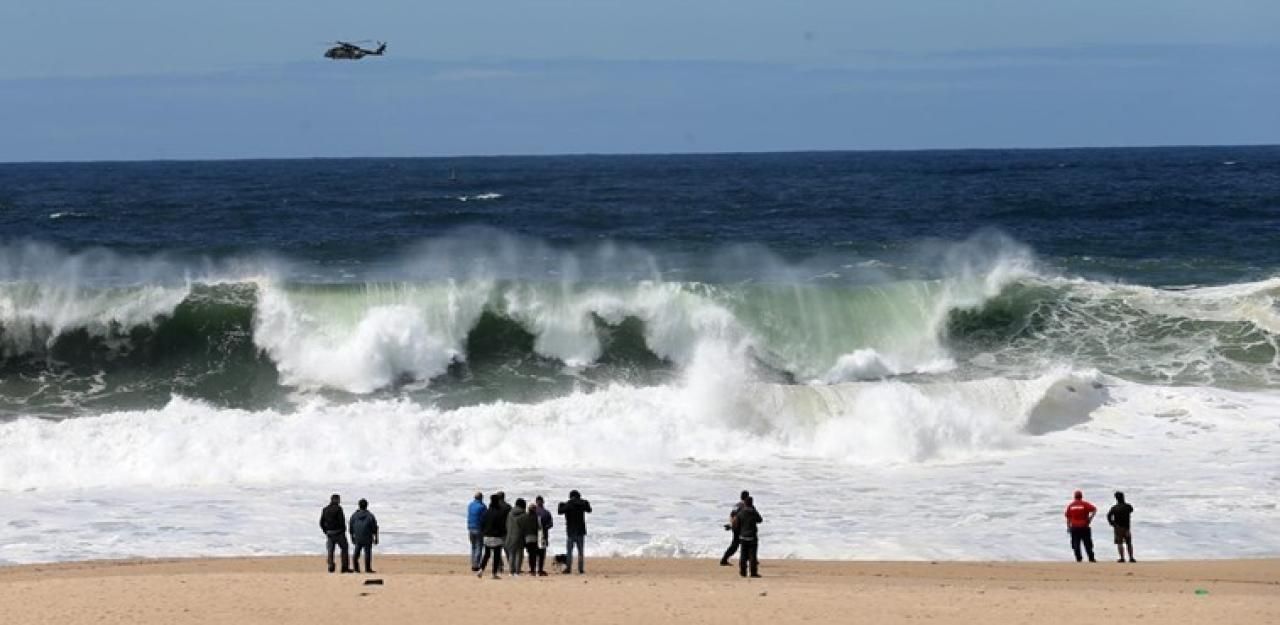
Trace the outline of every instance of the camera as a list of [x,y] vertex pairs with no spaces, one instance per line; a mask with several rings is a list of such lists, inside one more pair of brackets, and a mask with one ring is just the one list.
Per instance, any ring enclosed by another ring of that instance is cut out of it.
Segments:
[[732,531],[732,526],[729,524],[725,524],[723,527],[725,531]]

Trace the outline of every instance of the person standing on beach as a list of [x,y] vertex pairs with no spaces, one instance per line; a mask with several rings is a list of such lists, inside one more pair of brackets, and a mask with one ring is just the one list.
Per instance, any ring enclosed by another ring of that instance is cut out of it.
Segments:
[[351,541],[354,545],[353,572],[360,572],[360,559],[362,550],[365,555],[365,573],[376,573],[372,568],[372,556],[373,546],[379,543],[379,528],[376,518],[368,509],[368,501],[362,498],[358,503],[358,510],[350,517],[349,526]]
[[574,548],[576,544],[578,554],[578,573],[583,575],[585,556],[584,546],[586,533],[585,515],[593,512],[589,501],[582,499],[580,493],[576,490],[571,490],[568,502],[560,502],[557,513],[566,517],[567,548],[564,575],[572,572],[574,556]]
[[724,529],[732,531],[732,537],[731,544],[726,550],[720,561],[720,566],[730,566],[729,559],[734,556],[740,546],[740,540],[738,532],[734,523],[734,519],[743,506],[745,501],[750,497],[749,492],[745,490],[741,492],[739,501],[731,511],[729,521]]
[[1133,563],[1137,561],[1134,559],[1131,532],[1131,516],[1134,508],[1125,501],[1125,494],[1117,490],[1114,494],[1117,503],[1111,507],[1107,515],[1108,522],[1113,527],[1114,539],[1119,555],[1118,562],[1125,563],[1125,548],[1128,548],[1128,562]]
[[471,572],[478,572],[481,568],[480,562],[484,552],[483,531],[482,526],[485,513],[487,509],[483,501],[483,492],[476,492],[473,499],[468,506],[467,513],[467,526],[470,540]]
[[[535,498],[535,513],[538,521],[539,531],[539,536],[537,544],[536,573],[540,576],[547,576],[545,569],[546,554],[549,543],[549,533],[554,524],[554,517],[546,507],[544,498],[540,495]],[[535,572],[532,566],[536,563],[531,563],[531,572]]]
[[739,559],[739,566],[740,576],[747,577],[749,572],[751,578],[759,578],[758,565],[758,548],[759,544],[758,525],[763,522],[763,518],[754,507],[752,497],[748,495],[742,500],[741,505],[732,519],[731,523],[738,538],[742,553]]
[[496,493],[490,496],[490,503],[483,518],[482,524],[483,542],[485,551],[477,572],[477,577],[483,577],[485,568],[490,558],[493,557],[493,566],[492,575],[493,579],[500,579],[500,572],[502,568],[502,554],[505,544],[507,511],[503,505],[501,493]]
[[351,573],[349,561],[349,547],[346,536],[347,527],[345,515],[340,503],[340,494],[332,494],[330,504],[323,509],[319,522],[321,530],[325,533],[328,571],[332,574],[336,568],[334,558],[335,547],[341,548],[341,573]]
[[1090,562],[1096,562],[1093,549],[1093,544],[1090,525],[1096,513],[1096,506],[1084,500],[1082,492],[1078,490],[1074,492],[1074,499],[1067,507],[1065,513],[1073,551],[1077,562],[1082,562],[1081,546],[1082,542]]
[[526,501],[522,498],[517,498],[514,505],[508,513],[506,523],[505,547],[508,558],[510,577],[520,576],[523,562],[523,556],[525,549],[524,532],[523,528],[527,523],[529,517],[526,506]]
[[[513,508],[511,504],[506,501],[505,491],[498,491],[499,505],[504,522],[509,516]],[[505,571],[504,566],[499,566],[499,573],[504,573]],[[509,555],[505,563],[509,566],[510,563]],[[504,540],[503,550],[506,555],[506,546]]]
[[[527,552],[529,558],[530,574],[536,576],[538,553],[538,543],[540,535],[540,524],[537,513],[536,506],[530,506],[524,515],[517,518],[516,523],[521,542],[516,551],[523,549]],[[517,510],[521,507],[525,500],[517,500]],[[513,572],[519,572],[519,567],[513,565]]]

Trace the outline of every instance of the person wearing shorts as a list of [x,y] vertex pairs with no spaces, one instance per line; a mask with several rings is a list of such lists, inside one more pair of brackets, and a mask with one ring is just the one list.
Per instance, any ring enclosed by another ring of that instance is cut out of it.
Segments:
[[1107,519],[1113,529],[1114,539],[1119,555],[1118,562],[1125,562],[1125,549],[1128,549],[1128,562],[1134,563],[1131,529],[1131,516],[1134,508],[1125,501],[1125,496],[1123,492],[1117,491],[1115,494],[1116,504],[1112,506],[1107,515]]

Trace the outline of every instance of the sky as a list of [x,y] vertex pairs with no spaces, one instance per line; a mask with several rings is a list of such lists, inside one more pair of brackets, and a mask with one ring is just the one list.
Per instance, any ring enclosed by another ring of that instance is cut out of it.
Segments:
[[[417,0],[220,0],[8,0],[0,5],[0,33],[8,48],[0,65],[0,161],[735,151],[834,149],[892,149],[1280,143],[1280,1],[1108,0],[912,0],[869,2],[854,0],[482,0],[452,3]],[[322,52],[333,39],[388,41],[388,56],[355,62],[326,61]]]

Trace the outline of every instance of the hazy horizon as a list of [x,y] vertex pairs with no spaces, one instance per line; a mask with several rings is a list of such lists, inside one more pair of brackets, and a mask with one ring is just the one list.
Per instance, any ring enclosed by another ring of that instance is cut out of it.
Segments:
[[573,152],[551,153],[433,154],[386,156],[374,155],[352,156],[315,156],[293,155],[243,157],[99,159],[57,160],[0,160],[0,165],[155,163],[267,161],[344,160],[407,160],[486,159],[518,158],[658,157],[667,156],[680,157],[787,154],[862,153],[999,152],[1082,151],[1238,148],[1247,149],[1280,147],[1280,143],[1259,143],[1249,144],[1237,143],[1233,144],[1166,144],[1095,146],[1088,145],[1070,146],[936,148],[788,150],[689,151],[613,152]]

